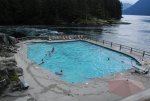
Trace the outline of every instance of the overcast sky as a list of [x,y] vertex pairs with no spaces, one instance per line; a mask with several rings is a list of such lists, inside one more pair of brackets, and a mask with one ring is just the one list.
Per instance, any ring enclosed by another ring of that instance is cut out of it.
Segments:
[[139,0],[119,0],[123,3],[128,3],[133,4],[137,2]]

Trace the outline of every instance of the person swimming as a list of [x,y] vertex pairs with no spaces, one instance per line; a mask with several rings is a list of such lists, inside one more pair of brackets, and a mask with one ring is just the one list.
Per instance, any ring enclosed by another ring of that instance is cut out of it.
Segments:
[[54,46],[51,51],[53,54],[54,50]]
[[41,61],[41,64],[45,63],[44,62],[43,58]]
[[122,63],[124,63],[124,60],[121,60]]
[[63,72],[64,71],[60,70],[60,74],[63,74]]
[[55,72],[56,75],[63,75],[63,71],[61,69],[60,72]]
[[40,64],[39,65],[43,64],[44,62],[44,60],[42,59]]

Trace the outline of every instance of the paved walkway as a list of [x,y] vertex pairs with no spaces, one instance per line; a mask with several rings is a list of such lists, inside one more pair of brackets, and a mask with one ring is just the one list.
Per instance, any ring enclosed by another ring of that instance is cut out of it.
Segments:
[[150,89],[146,90],[145,90],[141,92],[134,95],[128,97],[122,100],[119,101],[144,101],[146,99],[150,99]]

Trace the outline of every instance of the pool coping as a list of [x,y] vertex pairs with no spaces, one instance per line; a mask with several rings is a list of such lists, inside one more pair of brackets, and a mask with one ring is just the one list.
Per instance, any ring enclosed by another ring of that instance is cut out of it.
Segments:
[[[75,85],[69,84],[60,79],[53,74],[42,68],[38,65],[34,63],[27,59],[26,53],[27,51],[26,47],[26,43],[37,42],[64,42],[64,40],[57,41],[59,40],[54,41],[40,40],[29,40],[22,42],[18,43],[19,47],[20,45],[19,51],[15,56],[17,62],[18,67],[22,67],[24,69],[25,73],[24,72],[25,81],[29,82],[31,89],[33,86],[33,89],[28,90],[27,93],[29,93],[34,99],[46,101],[46,97],[47,98],[55,100],[53,101],[57,100],[66,101],[70,101],[70,99],[74,101],[86,101],[90,99],[95,101],[99,101],[101,98],[101,101],[112,101],[121,100],[125,98],[120,96],[109,93],[108,86],[107,82],[110,80],[121,77],[132,78],[133,78],[139,81],[144,81],[144,84],[146,88],[150,88],[149,84],[148,86],[149,81],[149,77],[147,81],[147,76],[144,76],[144,79],[140,79],[141,75],[137,74],[131,74],[130,72],[132,69],[127,70],[120,72],[107,76],[100,78],[96,78],[92,80],[86,81],[82,83],[76,84]],[[120,51],[124,54],[128,55],[134,58],[138,61],[141,62],[138,56],[132,56],[135,54],[129,54],[122,51]],[[108,47],[97,43],[93,41],[92,43],[94,43],[103,47],[114,50],[120,52],[116,49],[112,49],[112,47]],[[24,99],[31,98],[31,96],[27,96],[26,98],[22,98]],[[84,41],[91,42],[91,40],[81,40]],[[66,41],[77,41],[75,40],[65,40]],[[145,84],[145,80],[146,78],[146,82]],[[101,89],[100,91],[97,89]],[[46,96],[47,94],[50,96]],[[41,97],[37,97],[37,95],[39,96]],[[45,83],[48,82],[48,84]]]

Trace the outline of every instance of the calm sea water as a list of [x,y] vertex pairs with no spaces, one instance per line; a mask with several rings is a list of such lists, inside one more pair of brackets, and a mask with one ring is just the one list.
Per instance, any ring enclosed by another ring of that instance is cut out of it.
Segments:
[[127,15],[123,15],[123,17],[121,21],[125,22],[129,22],[132,24],[126,25],[120,25],[104,26],[102,27],[103,31],[101,35],[100,34],[100,39],[108,40],[114,42],[115,42],[128,46],[134,47],[138,49],[147,50],[145,51],[150,51],[150,16],[139,16]]
[[17,31],[18,32],[25,33],[30,36],[34,36],[36,34],[34,33],[39,34],[42,36],[48,35],[71,34],[87,34],[95,36],[100,39],[114,42],[120,44],[121,44],[143,50],[150,51],[150,16],[143,16],[127,15],[123,15],[124,18],[120,19],[122,20],[120,21],[132,23],[127,25],[123,24],[112,25],[94,26],[57,26],[59,25],[51,26],[47,26],[43,25],[39,26],[0,26],[0,32],[6,32],[9,34],[10,34]]
[[[52,73],[58,72],[61,70],[63,70],[64,74],[62,75],[58,75],[60,78],[70,83],[77,83],[89,80],[95,78],[97,78],[118,72],[132,68],[131,61],[133,65],[138,65],[136,61],[132,58],[120,53],[101,47],[97,45],[92,44],[87,42],[81,41],[74,41],[76,42],[72,42],[44,43],[32,43],[28,45],[28,49],[27,53],[28,59],[35,62],[44,68]],[[52,51],[51,50],[54,46],[55,51],[49,55],[48,51]],[[45,60],[43,64],[39,64],[41,63],[41,59]]]

